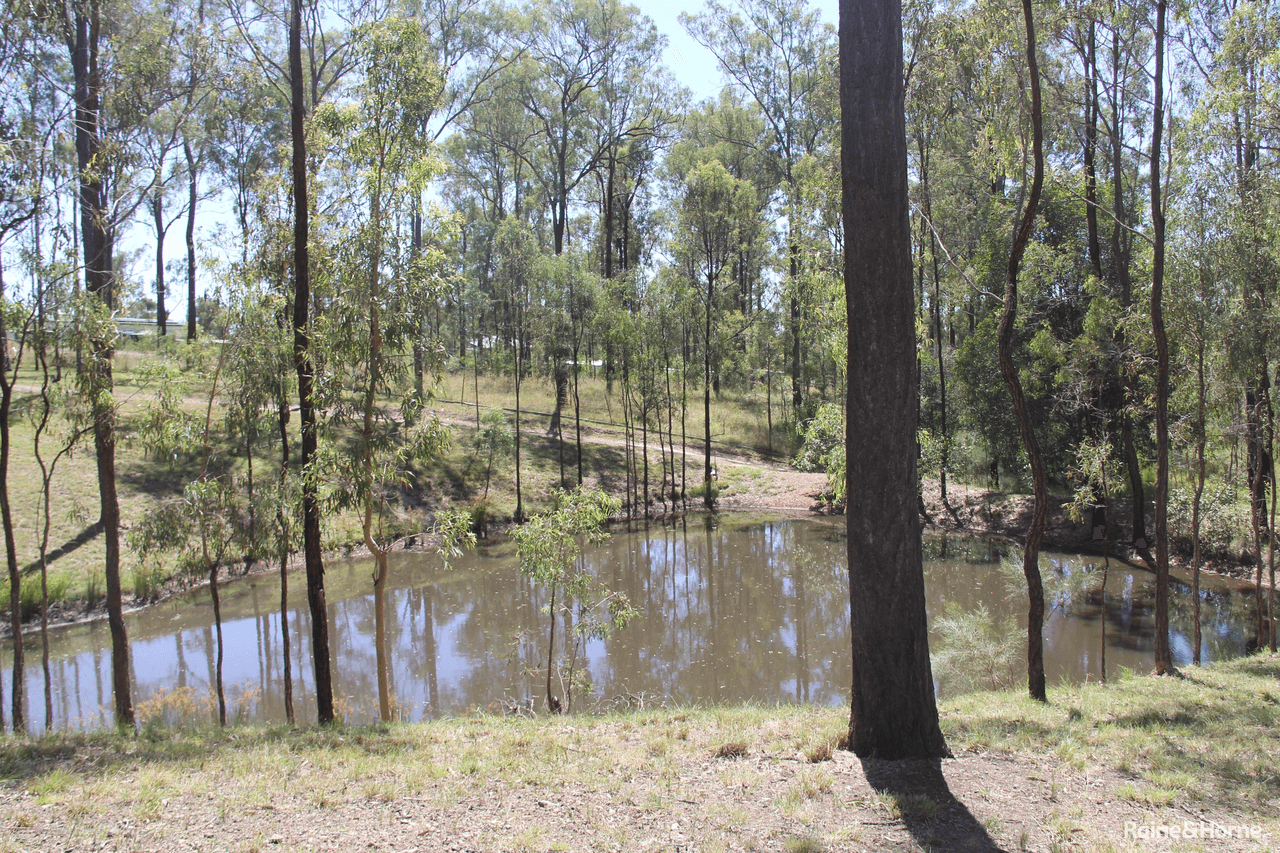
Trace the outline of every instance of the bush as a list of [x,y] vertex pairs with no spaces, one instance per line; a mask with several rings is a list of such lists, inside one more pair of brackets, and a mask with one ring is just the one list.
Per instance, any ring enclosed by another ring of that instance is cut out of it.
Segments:
[[966,614],[955,602],[949,602],[945,614],[933,626],[939,638],[932,656],[932,670],[944,695],[953,696],[978,690],[1001,690],[1014,682],[1014,668],[1018,658],[1020,635],[1016,618],[1012,617],[999,626],[984,606]]
[[795,467],[802,471],[825,471],[828,479],[828,491],[834,503],[842,503],[846,496],[845,419],[843,410],[835,404],[824,404],[819,407],[815,416],[804,425],[804,438],[801,451],[794,461]]
[[[1225,483],[1207,484],[1201,500],[1200,539],[1203,553],[1211,555],[1228,555],[1237,540],[1248,540],[1250,533],[1248,506],[1237,502],[1235,490]],[[1194,492],[1189,489],[1175,488],[1170,490],[1168,509],[1168,521],[1171,538],[1186,541],[1185,550],[1190,554],[1192,535],[1192,511]]]

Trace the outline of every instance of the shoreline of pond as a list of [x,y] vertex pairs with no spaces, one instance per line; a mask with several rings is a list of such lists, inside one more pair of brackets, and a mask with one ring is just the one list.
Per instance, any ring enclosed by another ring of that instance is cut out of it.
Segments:
[[[942,501],[938,480],[923,480],[921,524],[923,530],[993,539],[1020,547],[1031,514],[1031,496],[949,483],[947,501]],[[755,461],[733,460],[734,465],[753,466],[778,476],[783,485],[779,489],[771,482],[734,494],[709,511],[699,503],[677,511],[667,510],[628,517],[622,512],[612,518],[609,524],[667,523],[675,519],[705,516],[708,512],[739,517],[758,516],[838,519],[824,500],[825,474],[807,473]],[[1086,524],[1072,521],[1066,511],[1067,501],[1051,496],[1043,550],[1088,557],[1104,557],[1104,547],[1093,539]],[[84,598],[70,598],[49,605],[49,628],[88,624],[108,618],[104,595],[91,607]],[[1200,573],[1232,584],[1238,591],[1254,591],[1253,565],[1219,557],[1204,563]],[[127,616],[208,588],[208,579],[184,585],[171,578],[158,587],[148,599],[129,602],[124,611]],[[260,560],[223,566],[220,584],[279,573],[276,561]],[[398,539],[392,546],[392,552],[429,553],[439,546],[438,536],[430,529]],[[1114,535],[1105,556],[1147,573],[1152,569],[1132,547],[1122,548]],[[367,559],[371,552],[357,539],[324,553],[325,562]],[[508,541],[515,520],[507,518],[491,521],[480,544],[490,547]],[[1191,569],[1179,556],[1180,548],[1172,548],[1170,558],[1171,578],[1190,585]],[[289,555],[288,570],[291,576],[301,576],[306,569],[301,548]],[[1117,499],[1113,505],[1112,520],[1129,517],[1129,502]],[[39,611],[23,622],[24,635],[39,631]],[[13,637],[9,619],[0,620],[0,640]],[[305,595],[305,585],[299,583],[290,597]],[[1268,578],[1264,569],[1262,588],[1268,590]]]

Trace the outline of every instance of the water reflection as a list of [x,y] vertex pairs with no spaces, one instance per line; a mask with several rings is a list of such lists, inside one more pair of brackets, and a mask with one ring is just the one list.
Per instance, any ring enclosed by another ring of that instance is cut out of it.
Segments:
[[[589,642],[579,660],[597,697],[629,696],[703,702],[846,702],[850,675],[845,527],[838,520],[765,520],[728,516],[704,516],[621,531],[585,556],[592,570],[613,589],[624,591],[642,615],[611,638]],[[413,720],[481,708],[497,710],[541,701],[546,653],[545,592],[519,575],[513,548],[507,544],[464,556],[444,570],[434,554],[394,554],[385,598],[386,700],[394,715]],[[1154,586],[1151,576],[1112,562],[1104,602],[1099,567],[1085,559],[1050,554],[1043,565],[1048,587],[1059,589],[1045,627],[1048,680],[1099,678],[1102,629],[1106,623],[1107,667],[1151,667]],[[216,720],[216,710],[207,698],[217,655],[208,596],[158,606],[130,617],[136,698],[143,716],[159,707]],[[268,575],[223,587],[225,679],[231,718],[284,720],[278,579]],[[330,565],[327,581],[337,707],[347,720],[370,721],[379,716],[378,663],[370,563],[349,562]],[[936,536],[925,539],[926,585],[931,622],[953,601],[966,612],[983,605],[999,621],[1022,614],[1026,594],[999,567],[1007,546],[977,538]],[[52,655],[54,727],[106,726],[110,719],[110,637],[105,622],[54,631]],[[1243,654],[1253,627],[1249,598],[1207,581],[1202,591],[1204,661]],[[310,611],[300,599],[288,618],[297,718],[313,719]],[[1189,588],[1173,582],[1170,617],[1174,655],[1180,666],[1190,661],[1192,629]],[[28,669],[29,719],[43,720],[43,680],[38,666]]]

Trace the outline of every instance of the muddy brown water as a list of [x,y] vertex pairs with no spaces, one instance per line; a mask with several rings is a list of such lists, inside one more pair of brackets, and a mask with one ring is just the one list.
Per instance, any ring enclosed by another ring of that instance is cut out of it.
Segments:
[[[642,615],[609,638],[585,643],[576,666],[590,678],[590,692],[575,695],[578,708],[602,703],[845,703],[851,676],[844,524],[839,520],[747,517],[727,514],[617,530],[607,543],[587,551],[583,559],[598,579],[625,593]],[[478,710],[541,710],[546,661],[546,592],[520,575],[513,546],[507,544],[464,555],[446,569],[435,553],[394,554],[386,605],[390,688],[397,717],[414,720]],[[1151,668],[1154,578],[1145,572],[1111,561],[1103,609],[1101,561],[1051,553],[1042,558],[1048,585],[1064,590],[1051,598],[1045,632],[1049,682],[1098,679],[1104,623],[1108,673]],[[216,646],[208,595],[196,594],[131,614],[129,624],[136,701],[142,720],[217,719],[210,694]],[[223,585],[224,679],[231,719],[283,720],[278,579],[268,574]],[[363,560],[331,561],[326,573],[337,704],[346,721],[361,722],[378,718],[371,563]],[[964,613],[983,607],[996,619],[1021,624],[1025,596],[999,567],[1010,545],[971,537],[925,536],[926,585],[931,626],[950,607]],[[100,727],[110,721],[110,637],[105,621],[52,630],[51,661],[54,728]],[[1244,654],[1253,630],[1251,597],[1208,579],[1202,591],[1203,657],[1205,662]],[[291,654],[297,718],[312,720],[310,623],[301,578],[291,583]],[[1183,665],[1191,659],[1192,613],[1189,588],[1172,583],[1171,628],[1175,660]],[[27,717],[37,729],[45,717],[38,635],[28,633]],[[0,678],[6,697],[11,696],[10,669]],[[5,649],[3,665],[11,666],[12,648]]]

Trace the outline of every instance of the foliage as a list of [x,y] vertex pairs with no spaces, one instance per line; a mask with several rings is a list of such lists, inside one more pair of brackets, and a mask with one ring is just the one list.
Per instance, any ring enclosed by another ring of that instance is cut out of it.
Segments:
[[[559,671],[565,694],[564,710],[572,710],[574,688],[581,690],[584,685],[575,665],[589,640],[604,638],[639,614],[623,593],[609,589],[587,571],[581,559],[583,543],[597,544],[608,537],[603,525],[620,507],[620,502],[599,491],[577,490],[557,493],[553,509],[532,518],[513,532],[520,560],[521,573],[547,589],[550,601],[543,609],[549,619],[548,662],[546,702],[549,710],[561,709],[561,704],[551,691],[552,671]],[[558,619],[572,625],[570,637],[566,638],[568,662],[562,671],[556,664],[555,633]]]
[[803,427],[803,441],[801,452],[796,456],[793,464],[801,471],[824,471],[827,475],[827,489],[836,503],[842,502],[846,495],[847,484],[845,473],[845,418],[843,409],[833,404],[822,404],[814,415]]
[[999,625],[983,605],[968,613],[955,602],[948,602],[945,613],[933,623],[933,631],[938,640],[933,646],[931,658],[933,672],[944,695],[954,696],[979,690],[999,690],[1009,688],[1016,680],[1014,669],[1017,662],[1021,636],[1016,617],[1011,616]]
[[[1225,482],[1208,483],[1201,499],[1200,514],[1200,541],[1205,553],[1222,557],[1232,555],[1241,543],[1249,541],[1249,516],[1247,503],[1242,503],[1237,490]],[[1172,538],[1191,542],[1193,492],[1187,488],[1170,488],[1169,503],[1169,531]]]

